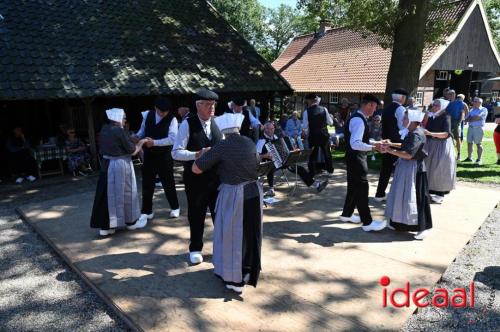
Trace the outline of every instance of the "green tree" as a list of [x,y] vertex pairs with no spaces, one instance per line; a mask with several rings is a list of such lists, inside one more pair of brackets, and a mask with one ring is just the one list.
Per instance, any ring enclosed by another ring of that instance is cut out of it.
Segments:
[[210,0],[210,2],[225,19],[241,34],[245,37],[245,39],[255,46],[264,42],[266,26],[265,25],[265,13],[266,9],[256,0]]
[[265,36],[264,44],[257,46],[259,52],[270,62],[274,61],[281,53],[293,37],[304,33],[304,24],[303,17],[298,10],[286,5],[282,4],[277,8],[267,10],[267,14]]
[[484,6],[487,14],[488,20],[496,47],[497,47],[497,51],[500,51],[500,0],[483,0]]

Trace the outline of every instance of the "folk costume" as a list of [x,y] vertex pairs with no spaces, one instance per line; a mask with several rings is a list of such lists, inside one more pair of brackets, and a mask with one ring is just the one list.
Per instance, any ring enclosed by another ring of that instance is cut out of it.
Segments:
[[222,279],[228,289],[241,293],[245,284],[256,286],[261,268],[262,214],[262,187],[258,180],[257,168],[259,161],[255,146],[252,140],[239,134],[239,129],[245,117],[241,114],[231,114],[227,113],[219,117],[215,118],[215,122],[226,138],[218,143],[196,160],[192,172],[205,172],[211,169],[215,169],[221,182],[215,213],[213,255],[214,273]]
[[100,233],[102,236],[113,234],[115,229],[121,227],[134,224],[140,215],[140,211],[135,174],[131,158],[136,148],[134,144],[124,130],[121,124],[124,116],[124,110],[115,108],[106,111],[107,118],[110,120],[110,124],[104,125],[100,133],[100,153],[102,156],[102,165],[99,175],[91,218],[91,228],[100,228]]

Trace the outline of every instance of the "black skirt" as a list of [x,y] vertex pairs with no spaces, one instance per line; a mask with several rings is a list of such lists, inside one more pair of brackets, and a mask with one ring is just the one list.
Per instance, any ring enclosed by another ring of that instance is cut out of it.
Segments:
[[423,231],[432,228],[432,219],[430,205],[429,188],[428,190],[427,172],[417,172],[416,177],[416,195],[417,201],[418,223],[417,225],[408,225],[391,221],[390,220],[390,225],[398,231],[417,232]]
[[108,203],[107,194],[107,177],[109,162],[110,161],[106,159],[102,159],[102,166],[99,175],[94,201],[91,218],[90,224],[91,228],[99,228],[104,230],[108,230],[110,222],[109,219]]

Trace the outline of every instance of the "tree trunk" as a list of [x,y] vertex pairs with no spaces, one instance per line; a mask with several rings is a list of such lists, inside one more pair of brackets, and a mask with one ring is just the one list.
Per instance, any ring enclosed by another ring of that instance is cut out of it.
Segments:
[[402,13],[406,13],[402,20],[396,27],[394,35],[392,54],[386,85],[385,98],[386,105],[391,102],[391,92],[398,88],[402,88],[408,91],[411,96],[415,94],[419,79],[422,62],[423,49],[425,45],[424,40],[425,29],[430,7],[431,0],[400,0],[398,5],[399,9]]

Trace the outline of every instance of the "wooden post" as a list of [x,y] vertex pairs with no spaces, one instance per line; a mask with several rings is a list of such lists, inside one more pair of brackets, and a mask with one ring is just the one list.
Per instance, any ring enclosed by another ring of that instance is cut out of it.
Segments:
[[96,139],[95,131],[94,126],[94,121],[92,105],[92,98],[84,98],[83,101],[85,107],[85,111],[87,118],[88,128],[88,132],[90,147],[92,162],[92,166],[95,171],[98,167],[98,157]]

